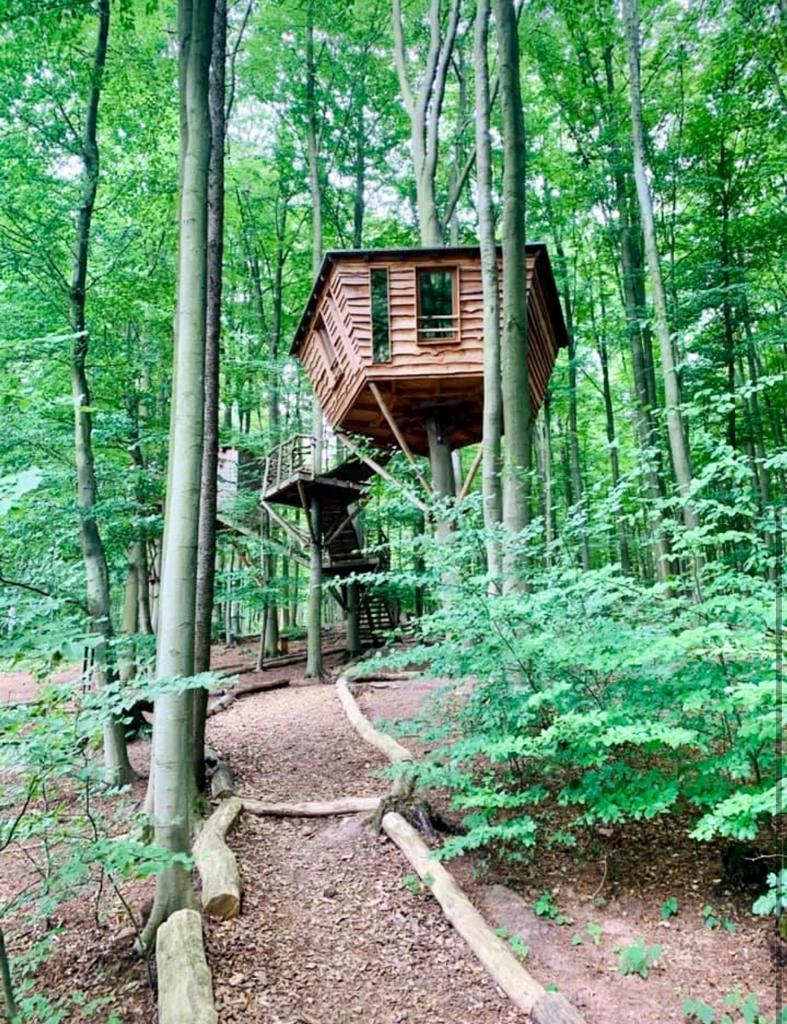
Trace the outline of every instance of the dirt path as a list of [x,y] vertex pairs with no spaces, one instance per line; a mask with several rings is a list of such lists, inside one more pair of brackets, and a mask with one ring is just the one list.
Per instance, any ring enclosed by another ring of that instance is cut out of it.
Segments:
[[[222,1024],[466,1024],[513,1024],[521,1019],[452,930],[432,897],[413,893],[402,883],[410,868],[388,840],[374,836],[359,817],[305,821],[258,819],[245,815],[230,841],[239,857],[245,892],[241,918],[208,927],[208,950]],[[383,763],[350,729],[331,686],[296,686],[243,699],[209,721],[209,743],[230,756],[243,794],[283,800],[322,799],[343,795],[376,795],[388,784],[372,775]]]

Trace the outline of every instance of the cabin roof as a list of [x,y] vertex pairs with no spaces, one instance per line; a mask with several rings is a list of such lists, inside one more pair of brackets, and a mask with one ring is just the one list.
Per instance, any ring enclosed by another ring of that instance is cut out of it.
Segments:
[[[332,250],[325,253],[311,292],[296,331],[290,353],[296,355],[309,329],[331,271],[335,265],[341,262],[358,262],[362,263],[428,260],[433,258],[480,259],[480,246],[455,246],[366,249],[362,250]],[[535,253],[536,262],[534,270],[540,277],[558,347],[566,347],[569,341],[546,243],[537,241],[526,243],[527,254]],[[502,251],[501,246],[497,246],[498,256]]]

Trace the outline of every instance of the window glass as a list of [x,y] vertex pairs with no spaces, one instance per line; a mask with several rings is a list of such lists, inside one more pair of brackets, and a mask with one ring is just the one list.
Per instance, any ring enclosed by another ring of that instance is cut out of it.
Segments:
[[390,347],[389,304],[388,273],[387,269],[374,269],[370,270],[371,280],[372,339],[373,349],[373,362],[377,363],[389,361],[391,356]]
[[453,338],[456,332],[456,319],[454,311],[454,275],[453,270],[417,269],[418,297],[418,330],[419,340],[443,340]]

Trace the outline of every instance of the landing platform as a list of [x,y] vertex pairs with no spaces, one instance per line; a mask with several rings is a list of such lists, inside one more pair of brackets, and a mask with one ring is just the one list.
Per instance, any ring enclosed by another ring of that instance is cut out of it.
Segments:
[[284,479],[275,481],[262,490],[262,499],[273,504],[281,504],[301,508],[310,502],[312,497],[316,495],[322,503],[329,503],[347,506],[359,500],[365,489],[365,484],[348,479],[343,479],[334,472],[315,476],[309,470],[303,469],[295,472]]

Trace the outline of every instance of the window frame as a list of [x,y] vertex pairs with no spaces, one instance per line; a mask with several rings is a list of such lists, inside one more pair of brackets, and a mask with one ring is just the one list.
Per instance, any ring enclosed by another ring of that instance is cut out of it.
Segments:
[[[391,301],[391,294],[390,281],[391,269],[388,265],[370,265],[369,271],[370,326],[372,365],[383,365],[390,364],[393,360]],[[384,272],[386,276],[386,303],[387,325],[387,350],[388,354],[386,359],[377,359],[375,353],[374,322],[374,314],[372,280],[372,275],[376,272]]]
[[[417,343],[424,346],[452,344],[459,344],[460,338],[459,266],[455,264],[428,263],[415,266],[414,271],[416,307],[416,331]],[[448,335],[428,338],[423,338],[423,331],[431,329],[422,327],[420,276],[423,273],[434,273],[449,274],[451,283],[451,290],[452,310],[451,314],[445,314],[446,317],[450,316],[452,321],[452,333]]]

